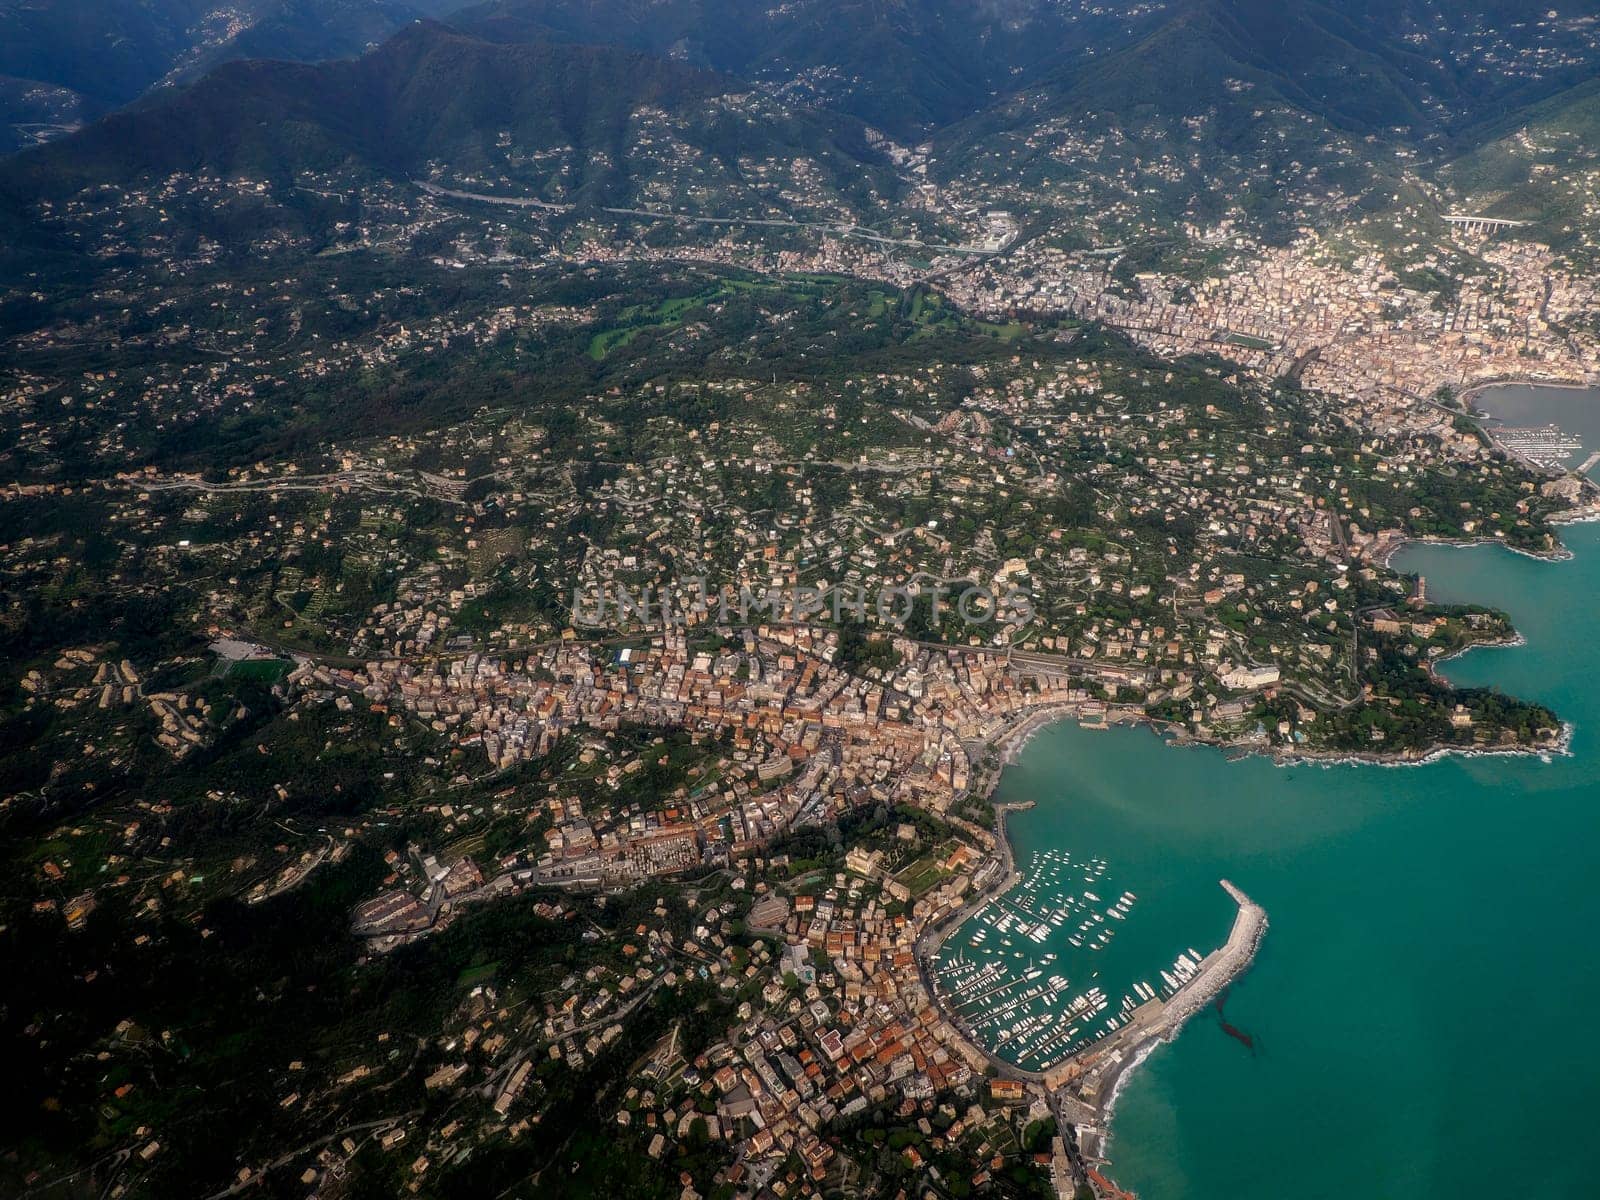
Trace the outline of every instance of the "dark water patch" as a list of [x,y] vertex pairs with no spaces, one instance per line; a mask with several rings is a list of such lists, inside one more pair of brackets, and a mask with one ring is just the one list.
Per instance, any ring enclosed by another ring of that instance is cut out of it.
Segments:
[[1217,997],[1214,1004],[1220,1026],[1225,1033],[1245,1046],[1253,1055],[1256,1051],[1256,1043],[1252,1036],[1228,1021],[1224,1013],[1224,1008],[1230,989],[1224,988]]

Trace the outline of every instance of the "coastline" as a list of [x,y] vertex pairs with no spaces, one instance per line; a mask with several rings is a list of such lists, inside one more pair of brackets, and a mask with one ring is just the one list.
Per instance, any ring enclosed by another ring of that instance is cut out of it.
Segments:
[[[1390,560],[1404,549],[1412,545],[1460,549],[1469,549],[1487,545],[1498,546],[1512,553],[1541,562],[1552,563],[1570,561],[1573,555],[1563,544],[1547,551],[1538,551],[1510,545],[1504,539],[1493,537],[1456,538],[1428,535],[1402,536],[1387,547],[1375,561],[1383,567],[1392,569]],[[1551,517],[1551,524],[1559,526],[1600,522],[1600,502],[1568,509]]]
[[1457,393],[1457,399],[1464,401],[1481,392],[1497,388],[1520,387],[1554,390],[1567,390],[1578,391],[1587,390],[1600,384],[1600,379],[1588,379],[1575,382],[1565,381],[1517,379],[1518,378],[1506,378],[1475,383]]
[[[1042,1087],[1064,1121],[1078,1129],[1077,1166],[1103,1161],[1118,1098],[1128,1081],[1161,1043],[1172,1043],[1191,1018],[1250,967],[1268,926],[1266,912],[1224,880],[1223,884],[1241,907],[1227,945],[1205,957],[1205,968],[1221,963],[1221,971],[1204,969],[1163,1005],[1157,1026],[1126,1026],[1043,1072],[1020,1068],[978,1042],[948,1007],[933,982],[932,963],[946,941],[984,907],[1016,885],[1015,852],[1007,822],[1009,813],[1034,808],[1034,801],[995,803],[995,852],[1002,867],[1001,876],[959,912],[925,933],[917,946],[916,961],[930,999],[969,1057],[987,1062],[999,1076]],[[1306,751],[1184,737],[1174,744],[1248,750],[1284,767],[1298,764],[1331,767],[1342,765],[1422,766],[1452,755],[1475,757],[1568,754],[1573,726],[1564,722],[1560,737],[1551,746],[1479,747],[1442,746],[1410,754]],[[1035,736],[1059,721],[1081,716],[1080,704],[1054,704],[1026,714],[991,741],[1001,761],[983,791],[991,802],[1007,766],[1015,765]],[[1159,737],[1164,726],[1137,708],[1106,714],[1119,722],[1147,724]],[[1069,1091],[1069,1080],[1092,1071],[1099,1074],[1087,1097]],[[1464,648],[1459,653],[1488,646],[1512,646],[1526,643],[1520,635]],[[1239,929],[1247,929],[1244,946],[1234,944]]]
[[1270,925],[1266,911],[1226,879],[1219,883],[1234,898],[1240,909],[1223,950],[1215,951],[1205,961],[1224,954],[1238,937],[1233,961],[1224,964],[1225,969],[1205,976],[1198,975],[1168,1001],[1163,1015],[1170,1015],[1161,1032],[1136,1045],[1135,1052],[1121,1064],[1115,1075],[1103,1111],[1108,1121],[1113,1113],[1116,1099],[1126,1081],[1137,1067],[1161,1044],[1171,1044],[1189,1021],[1209,1004],[1225,988],[1241,977],[1253,962]]
[[[1567,754],[1571,733],[1570,723],[1562,722],[1560,735],[1549,743],[1506,746],[1466,746],[1440,743],[1421,749],[1401,751],[1327,750],[1302,747],[1265,745],[1258,739],[1230,740],[1200,736],[1132,707],[1109,710],[1106,725],[1079,725],[1097,731],[1116,725],[1145,726],[1171,749],[1210,748],[1238,758],[1259,757],[1279,766],[1309,765],[1332,766],[1347,764],[1404,768],[1424,765],[1448,757],[1505,757]],[[1002,753],[1002,765],[982,790],[988,798],[998,789],[1005,766],[1013,766],[1032,739],[1049,726],[1076,716],[1074,710],[1035,713],[1017,726],[1018,739]],[[1468,645],[1439,661],[1445,661],[1478,649],[1509,648],[1527,644],[1520,634],[1510,638]],[[996,840],[1003,840],[1003,819],[997,818]],[[1019,811],[1019,805],[995,806]],[[999,748],[1003,734],[993,744]]]
[[[1507,379],[1484,381],[1462,390],[1457,397],[1463,409],[1478,431],[1495,449],[1535,473],[1544,475],[1551,479],[1576,479],[1587,496],[1587,502],[1575,503],[1573,508],[1550,518],[1552,526],[1595,520],[1600,503],[1600,483],[1580,467],[1531,461],[1525,454],[1503,443],[1496,435],[1496,427],[1504,427],[1507,418],[1477,404],[1477,398],[1481,393],[1498,389],[1520,388],[1536,391],[1600,392],[1600,373],[1591,373],[1578,382],[1522,379]],[[1485,423],[1490,421],[1500,423],[1495,427]],[[1583,465],[1593,464],[1593,457]]]
[[1562,722],[1560,735],[1547,744],[1492,747],[1435,746],[1429,749],[1395,754],[1353,751],[1321,751],[1305,749],[1282,748],[1268,756],[1278,766],[1314,766],[1330,768],[1345,765],[1370,766],[1401,769],[1424,766],[1452,757],[1470,758],[1569,755],[1573,727],[1570,722]]
[[[1034,800],[995,803],[995,854],[1002,873],[957,912],[924,930],[914,946],[914,959],[926,994],[969,1062],[984,1062],[998,1076],[1041,1089],[1062,1122],[1075,1128],[1074,1168],[1087,1180],[1086,1165],[1101,1162],[1117,1100],[1128,1079],[1160,1044],[1173,1042],[1184,1026],[1222,990],[1249,969],[1268,926],[1266,911],[1226,880],[1219,881],[1239,907],[1225,945],[1205,956],[1196,974],[1168,999],[1145,1006],[1142,1016],[1041,1072],[1020,1067],[978,1041],[949,1007],[935,982],[932,964],[946,942],[984,908],[1020,883],[1007,818],[1011,812],[1032,810]],[[1034,736],[1051,725],[1079,715],[1079,704],[1056,704],[1027,714],[992,740],[1002,762],[984,792],[991,800],[1006,766],[1013,765]],[[1135,711],[1129,715],[1157,729],[1160,724]]]
[[[1538,551],[1510,545],[1502,539],[1493,537],[1453,538],[1438,536],[1410,536],[1396,542],[1376,560],[1384,567],[1390,567],[1390,560],[1407,546],[1416,545],[1458,549],[1468,549],[1488,545],[1498,546],[1512,553],[1538,561],[1550,563],[1569,561],[1572,557],[1571,551],[1562,546],[1546,551]],[[1576,524],[1600,519],[1600,510],[1584,516],[1570,519],[1552,517],[1552,524]]]
[[1049,706],[1036,710],[1025,717],[1014,727],[1005,731],[995,740],[994,747],[999,753],[1001,768],[995,774],[991,790],[997,785],[1005,767],[1016,764],[1025,749],[1039,733],[1058,722],[1079,717],[1082,705],[1078,702],[1067,702]]
[[[1145,713],[1141,708],[1108,706],[1104,724],[1144,724],[1151,728],[1169,746],[1212,747],[1227,752],[1262,756],[1279,765],[1331,765],[1351,764],[1402,767],[1425,765],[1452,754],[1464,757],[1568,754],[1572,731],[1570,724],[1563,721],[1560,734],[1551,744],[1490,747],[1438,745],[1415,751],[1327,751],[1289,746],[1276,747],[1247,739],[1231,740],[1201,736]],[[1002,731],[990,744],[1000,753],[1000,767],[988,781],[985,796],[993,796],[1005,767],[1014,764],[1037,733],[1058,721],[1079,716],[1077,704],[1055,704],[1028,714],[1011,728]],[[1490,537],[1456,538],[1425,536],[1402,536],[1390,543],[1374,561],[1388,569],[1394,556],[1411,544],[1461,549],[1492,545],[1543,563],[1567,562],[1575,556],[1564,546],[1542,552],[1507,545],[1503,539]],[[1600,497],[1553,515],[1550,523],[1561,526],[1600,523]],[[1438,660],[1445,663],[1474,650],[1526,646],[1526,639],[1514,629],[1510,637],[1471,643]]]
[[1063,1124],[1070,1124],[1076,1131],[1074,1165],[1081,1173],[1091,1164],[1102,1164],[1117,1100],[1134,1071],[1162,1044],[1173,1043],[1187,1023],[1251,967],[1269,925],[1266,911],[1226,879],[1218,881],[1239,907],[1226,942],[1203,958],[1195,974],[1167,999],[1148,1002],[1128,1023],[1043,1071],[1021,1068],[979,1042],[947,1005],[933,978],[931,963],[949,937],[964,927],[974,914],[1019,883],[1004,819],[1007,813],[1033,808],[1030,802],[996,804],[999,838],[996,845],[1007,872],[957,913],[922,933],[915,947],[915,961],[930,1001],[970,1063],[983,1062],[999,1076],[1041,1090]]
[[1137,1048],[1116,1076],[1103,1110],[1106,1126],[1101,1142],[1102,1150],[1109,1150],[1111,1143],[1111,1122],[1114,1117],[1117,1102],[1126,1085],[1136,1072],[1149,1058],[1162,1043],[1161,1039],[1153,1039]]
[[[1015,851],[1007,824],[1008,813],[1033,808],[1034,802],[992,802],[1006,768],[1016,764],[1035,736],[1059,721],[1082,718],[1081,703],[1050,703],[1020,717],[990,740],[1000,762],[981,790],[995,810],[995,849],[1003,869],[1000,877],[957,914],[926,933],[915,957],[934,1006],[968,1051],[989,1064],[1001,1076],[1042,1088],[1063,1122],[1075,1128],[1074,1166],[1078,1170],[1104,1164],[1117,1102],[1135,1072],[1161,1044],[1174,1042],[1186,1023],[1251,966],[1269,924],[1264,910],[1225,881],[1221,881],[1241,906],[1227,945],[1206,956],[1203,969],[1165,1003],[1151,1024],[1127,1025],[1041,1073],[1021,1068],[981,1044],[959,1022],[933,984],[931,964],[947,940],[981,909],[1016,886]],[[1179,738],[1161,737],[1169,745],[1203,746],[1263,755],[1277,765],[1421,767],[1455,754],[1464,758],[1569,755],[1574,726],[1563,721],[1559,736],[1551,744],[1481,747],[1441,746],[1406,752],[1321,751],[1194,737],[1181,730]],[[1378,562],[1387,567],[1394,555],[1411,543],[1459,548],[1506,544],[1499,538],[1461,539],[1420,537],[1400,539],[1387,547]],[[1140,709],[1111,707],[1099,729],[1110,723],[1145,723],[1159,736],[1171,729]],[[1600,522],[1600,501],[1591,500],[1551,518],[1554,525]],[[1526,638],[1515,632],[1509,637],[1464,646],[1441,661],[1447,661],[1471,650],[1526,645]],[[1542,552],[1506,546],[1515,553],[1544,562],[1568,561],[1574,556],[1565,546]],[[1088,1088],[1074,1088],[1073,1083],[1091,1077]]]

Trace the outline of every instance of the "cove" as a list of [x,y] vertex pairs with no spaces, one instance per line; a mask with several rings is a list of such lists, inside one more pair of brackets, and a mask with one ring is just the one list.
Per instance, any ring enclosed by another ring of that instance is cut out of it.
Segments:
[[1133,972],[1161,966],[1186,946],[1208,951],[1225,937],[1233,907],[1216,882],[1229,877],[1266,908],[1272,925],[1253,967],[1228,993],[1224,1013],[1202,1013],[1131,1076],[1118,1100],[1109,1148],[1111,1176],[1146,1199],[1311,1200],[1357,1195],[1455,1198],[1502,1186],[1552,1197],[1600,1196],[1600,1160],[1591,1126],[1600,1109],[1600,1044],[1593,1023],[1600,976],[1600,897],[1593,862],[1600,836],[1600,526],[1579,525],[1564,531],[1573,559],[1556,564],[1494,547],[1407,546],[1393,561],[1398,570],[1425,573],[1432,598],[1493,604],[1510,612],[1526,645],[1473,650],[1444,669],[1457,684],[1489,684],[1550,705],[1574,728],[1570,757],[1450,757],[1415,767],[1278,765],[1257,757],[1230,762],[1216,749],[1170,747],[1145,727],[1092,731],[1064,724],[1042,731],[1003,778],[996,800],[1036,804],[1008,821],[1019,863],[1050,852],[1104,862],[1109,894],[1130,890],[1140,897],[1114,944]]
[[[1500,427],[1540,427],[1553,424],[1582,443],[1583,451],[1563,456],[1562,464],[1576,470],[1600,444],[1600,388],[1527,384],[1501,384],[1473,390],[1468,396],[1473,407],[1488,414],[1491,433]],[[1589,470],[1590,478],[1600,477],[1600,463]]]

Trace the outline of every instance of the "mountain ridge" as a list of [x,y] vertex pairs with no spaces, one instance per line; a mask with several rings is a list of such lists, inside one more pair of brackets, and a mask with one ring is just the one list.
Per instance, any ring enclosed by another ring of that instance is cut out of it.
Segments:
[[807,163],[815,173],[813,201],[856,195],[862,207],[896,189],[898,183],[858,122],[826,113],[772,105],[729,76],[622,49],[542,42],[490,43],[435,21],[417,21],[362,58],[317,64],[256,60],[226,64],[189,87],[160,92],[67,138],[12,157],[0,177],[0,191],[18,202],[65,197],[100,183],[127,186],[176,174],[265,180],[284,196],[312,175],[333,183],[430,178],[570,205],[640,204],[670,186],[689,185],[738,200],[734,209],[782,204],[780,193],[761,177],[776,164]]
[[[418,16],[435,16],[459,6],[459,0],[239,0],[224,9],[211,0],[59,0],[31,4],[8,0],[0,5],[0,76],[9,76],[36,94],[42,89],[59,89],[72,97],[71,115],[93,119],[133,102],[161,84],[192,80],[224,62],[248,58],[272,58],[309,62],[357,55]],[[31,145],[37,120],[28,97],[12,98],[0,92],[0,152]]]

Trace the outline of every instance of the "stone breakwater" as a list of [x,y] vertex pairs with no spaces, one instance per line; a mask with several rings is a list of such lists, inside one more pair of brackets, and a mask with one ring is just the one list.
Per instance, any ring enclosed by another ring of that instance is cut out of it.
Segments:
[[1160,1036],[1168,1041],[1189,1017],[1208,1005],[1230,983],[1249,967],[1268,925],[1266,911],[1228,880],[1221,880],[1220,885],[1240,907],[1226,944],[1203,959],[1196,976],[1169,999],[1162,1012]]
[[1113,1068],[1105,1081],[1113,1086],[1102,1088],[1099,1094],[1107,1113],[1123,1068],[1136,1050],[1149,1041],[1172,1041],[1188,1019],[1211,1003],[1223,990],[1249,967],[1268,925],[1266,911],[1227,879],[1219,882],[1239,908],[1225,945],[1205,956],[1194,976],[1163,1003],[1149,1004],[1136,1011],[1129,1024],[1083,1052],[1084,1062],[1094,1062],[1091,1073],[1102,1064]]
[[1059,1116],[1077,1127],[1082,1163],[1085,1168],[1102,1164],[1106,1132],[1119,1090],[1129,1075],[1160,1042],[1172,1042],[1188,1019],[1202,1010],[1249,967],[1269,924],[1265,910],[1227,879],[1219,882],[1239,908],[1225,945],[1205,956],[1195,974],[1166,1001],[1151,1001],[1135,1010],[1126,1025],[1046,1073],[1042,1081],[1054,1100]]

